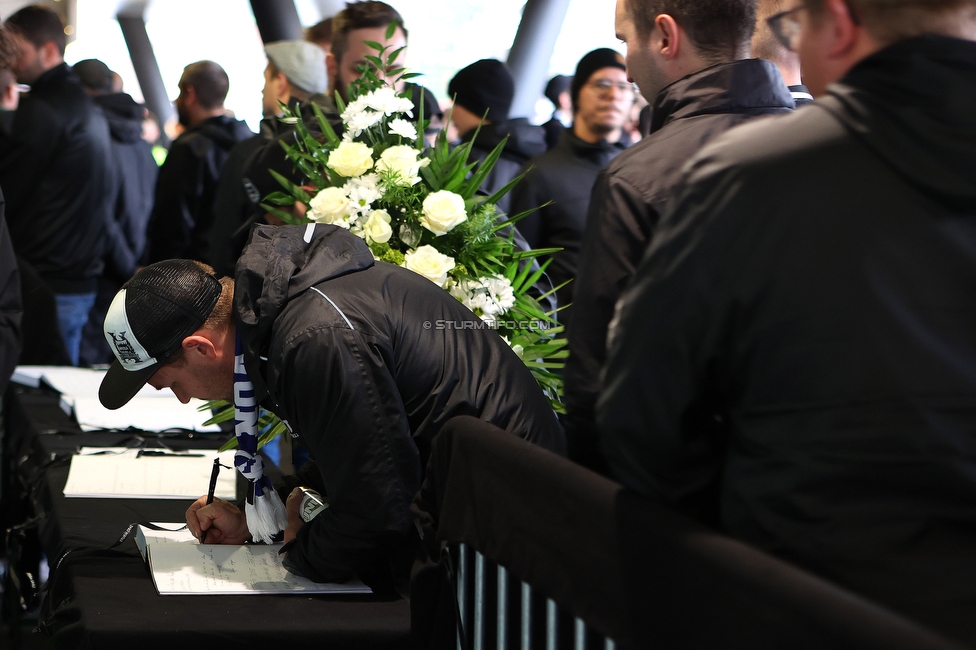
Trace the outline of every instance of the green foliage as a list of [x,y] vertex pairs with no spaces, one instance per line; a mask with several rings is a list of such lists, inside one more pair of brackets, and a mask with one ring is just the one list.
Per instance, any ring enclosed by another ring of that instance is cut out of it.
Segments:
[[[313,134],[297,115],[286,112],[284,119],[295,124],[297,136],[294,145],[281,144],[307,182],[299,186],[276,174],[283,190],[269,195],[261,205],[290,224],[297,220],[282,208],[301,202],[309,208],[308,216],[345,227],[366,241],[377,260],[404,267],[406,254],[426,245],[454,261],[445,288],[487,320],[521,357],[556,411],[562,412],[562,378],[558,372],[568,354],[562,326],[538,302],[549,295],[533,297],[533,286],[540,280],[549,262],[537,262],[559,249],[519,251],[514,243],[513,226],[533,210],[509,217],[499,211],[495,204],[521,180],[519,176],[489,197],[477,193],[504,150],[504,140],[482,161],[471,160],[471,142],[451,147],[443,130],[430,148],[425,145],[424,130],[429,124],[422,113],[409,122],[417,131],[414,138],[403,127],[410,100],[389,91],[385,79],[397,83],[417,76],[395,63],[404,48],[391,51],[377,43],[368,43],[378,54],[367,56],[365,65],[360,66],[361,78],[348,84],[348,105],[337,93],[336,102],[346,133],[341,139],[320,109],[312,104],[319,132]],[[436,192],[452,192],[464,206],[464,219],[438,236],[434,228],[425,227],[425,200]],[[374,168],[356,179],[347,179],[328,167],[330,155],[346,141],[369,146]],[[325,188],[342,188],[352,207],[344,216],[326,219],[311,208],[316,195]],[[380,164],[387,149],[408,145],[415,167]],[[260,419],[260,446],[284,431],[284,425],[268,413]],[[389,231],[375,241],[368,225],[378,209],[389,215]],[[357,183],[380,191],[370,202],[356,192]],[[494,311],[481,313],[475,296],[487,296]],[[233,418],[232,408],[220,412],[211,421]],[[397,25],[391,24],[386,34],[389,39]]]

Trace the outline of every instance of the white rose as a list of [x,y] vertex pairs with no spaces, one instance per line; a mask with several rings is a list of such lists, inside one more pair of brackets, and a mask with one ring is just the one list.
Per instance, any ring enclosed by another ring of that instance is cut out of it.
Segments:
[[331,224],[341,221],[347,216],[351,206],[348,198],[343,188],[333,187],[328,187],[317,193],[309,203],[311,219],[317,222]]
[[413,147],[406,145],[396,145],[384,150],[376,164],[376,170],[381,172],[388,170],[396,172],[399,177],[400,185],[415,185],[420,182],[419,169],[429,164],[429,159],[418,160],[418,151]]
[[328,157],[327,166],[343,176],[348,177],[357,177],[361,175],[373,166],[372,149],[363,143],[351,142],[342,142]]
[[363,227],[363,232],[367,242],[386,243],[392,235],[392,229],[390,225],[391,217],[385,210],[375,210],[370,213]]
[[412,140],[416,140],[418,134],[415,126],[406,120],[402,119],[393,119],[389,125],[389,131],[391,135],[397,135],[404,138]]
[[467,216],[463,198],[459,195],[452,192],[441,190],[428,195],[424,201],[422,209],[423,213],[419,220],[421,225],[438,236],[444,235],[460,224],[467,220]]
[[408,251],[405,255],[404,267],[417,273],[429,279],[442,288],[446,282],[448,272],[456,266],[454,258],[442,254],[430,245],[425,245],[414,250]]

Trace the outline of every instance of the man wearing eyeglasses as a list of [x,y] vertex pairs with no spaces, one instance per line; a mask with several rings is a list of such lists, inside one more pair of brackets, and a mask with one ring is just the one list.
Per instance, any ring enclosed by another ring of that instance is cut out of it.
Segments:
[[511,214],[543,206],[517,224],[519,231],[532,248],[560,248],[553,256],[547,272],[557,290],[557,305],[562,308],[558,316],[563,323],[568,322],[569,312],[565,307],[572,303],[572,294],[591,191],[598,173],[632,143],[624,128],[635,97],[634,85],[628,80],[623,56],[611,49],[601,48],[588,53],[579,61],[570,89],[573,112],[573,125],[563,130],[555,147],[528,162],[523,170],[528,174],[513,191]]
[[811,570],[971,646],[976,640],[976,215],[976,0],[791,0],[782,13],[769,19],[773,31],[799,55],[805,81],[818,100],[792,115],[747,125],[715,141],[690,162],[680,192],[662,217],[654,242],[619,305],[598,416],[606,458],[620,481],[646,495],[688,510],[706,512],[727,532]]
[[592,193],[573,296],[573,313],[567,328],[570,354],[565,371],[566,426],[571,458],[598,471],[607,472],[600,453],[593,412],[601,385],[599,377],[606,355],[606,333],[617,300],[652,239],[661,210],[675,188],[683,165],[705,142],[732,127],[755,117],[792,111],[794,102],[774,64],[748,57],[755,16],[755,0],[712,0],[704,10],[700,0],[618,0],[616,8],[616,32],[627,45],[627,72],[652,107],[650,135],[616,158],[598,177]]

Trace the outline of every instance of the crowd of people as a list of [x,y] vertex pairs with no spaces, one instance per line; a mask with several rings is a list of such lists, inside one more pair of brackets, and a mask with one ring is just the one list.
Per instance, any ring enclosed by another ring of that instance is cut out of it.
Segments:
[[[314,106],[341,130],[336,104],[368,63],[373,42],[397,51],[408,46],[408,30],[393,6],[366,0],[307,30],[306,40],[267,43],[262,129],[256,135],[226,111],[227,74],[210,60],[186,65],[176,101],[182,131],[158,171],[142,129],[145,114],[99,60],[64,64],[64,29],[55,13],[34,5],[7,18],[0,49],[0,183],[7,202],[0,224],[0,380],[20,361],[60,355],[70,364],[111,363],[100,396],[110,409],[123,405],[146,383],[189,397],[240,401],[239,375],[312,455],[299,480],[329,497],[327,513],[306,524],[286,491],[284,538],[290,567],[316,580],[340,580],[354,574],[401,583],[417,542],[409,504],[421,485],[432,438],[452,415],[474,415],[964,642],[976,643],[976,435],[976,306],[976,1],[961,0],[617,0],[614,28],[627,53],[601,48],[582,56],[572,77],[556,76],[546,87],[553,118],[541,126],[511,112],[516,83],[503,61],[476,60],[453,76],[444,108],[429,89],[402,80],[397,86],[431,122],[430,137],[444,127],[480,161],[505,144],[481,191],[491,194],[522,176],[499,206],[506,214],[530,213],[517,223],[519,242],[534,249],[556,248],[547,269],[568,341],[563,417],[557,417],[521,361],[493,331],[433,331],[420,325],[435,318],[464,319],[467,308],[411,271],[377,261],[361,239],[336,226],[287,226],[257,205],[275,185],[266,168],[295,128],[278,119],[285,108],[312,125]],[[201,499],[186,512],[189,529],[213,542],[243,542],[253,536],[236,504]]]

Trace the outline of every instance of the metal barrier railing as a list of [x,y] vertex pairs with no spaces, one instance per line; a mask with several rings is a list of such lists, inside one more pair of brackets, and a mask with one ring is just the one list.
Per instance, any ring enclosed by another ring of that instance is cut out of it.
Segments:
[[[534,593],[532,587],[524,582],[511,580],[507,570],[465,544],[457,544],[457,594],[462,630],[458,631],[457,650],[486,650],[490,648],[501,650],[615,650],[615,643],[591,629],[582,619],[571,616],[552,600]],[[542,623],[536,615],[542,608],[544,612]],[[513,618],[518,620],[517,628],[512,626]]]

